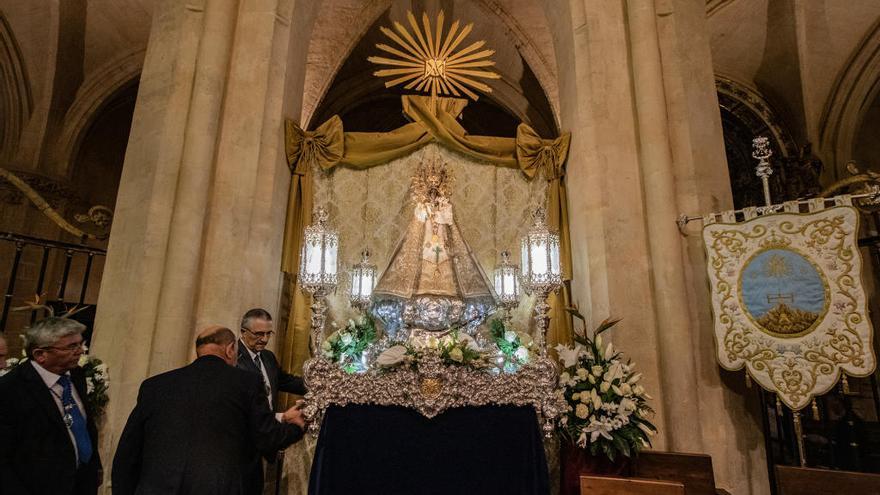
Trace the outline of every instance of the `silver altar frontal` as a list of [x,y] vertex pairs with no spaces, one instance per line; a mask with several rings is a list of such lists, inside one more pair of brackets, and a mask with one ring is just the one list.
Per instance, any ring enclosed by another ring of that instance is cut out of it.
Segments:
[[[554,362],[547,357],[542,338],[533,340],[523,332],[503,331],[487,337],[486,332],[477,330],[495,310],[499,300],[489,280],[458,226],[450,199],[454,180],[450,171],[438,156],[425,158],[411,178],[408,222],[370,296],[371,304],[358,303],[384,326],[380,333],[367,317],[331,334],[321,345],[321,351],[304,364],[304,376],[308,390],[304,411],[312,434],[318,434],[325,411],[330,405],[367,404],[409,407],[430,418],[450,408],[470,406],[509,405],[534,407],[546,435],[551,434],[556,417],[563,413],[565,405],[557,390],[557,371]],[[503,299],[503,306],[509,310],[514,302]],[[322,328],[312,334],[324,335]]]

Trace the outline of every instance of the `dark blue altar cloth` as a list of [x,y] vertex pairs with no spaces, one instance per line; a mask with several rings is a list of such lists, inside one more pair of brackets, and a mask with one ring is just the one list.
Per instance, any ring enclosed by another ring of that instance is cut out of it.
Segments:
[[409,408],[365,405],[351,405],[343,407],[332,406],[326,410],[310,474],[309,495],[375,494],[438,495],[501,495],[549,495],[549,477],[541,435],[535,411],[532,407],[492,406],[454,408],[430,419]]

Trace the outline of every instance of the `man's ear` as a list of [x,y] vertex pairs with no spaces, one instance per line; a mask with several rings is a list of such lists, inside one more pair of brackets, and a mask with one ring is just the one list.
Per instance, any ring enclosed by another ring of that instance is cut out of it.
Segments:
[[234,341],[228,345],[226,351],[227,356],[232,366],[236,366],[237,364],[238,353],[237,350],[237,341]]

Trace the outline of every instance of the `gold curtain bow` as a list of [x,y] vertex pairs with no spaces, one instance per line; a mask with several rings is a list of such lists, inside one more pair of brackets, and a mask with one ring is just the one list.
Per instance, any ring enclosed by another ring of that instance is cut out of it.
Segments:
[[561,178],[564,174],[564,163],[567,156],[570,140],[570,133],[565,133],[553,140],[544,140],[527,124],[522,123],[517,127],[516,146],[516,157],[521,169],[525,175],[532,179],[542,170],[546,181],[551,181]]
[[342,158],[344,154],[344,139],[343,124],[340,118],[335,115],[313,131],[305,131],[291,120],[286,120],[286,150],[288,162],[292,169],[292,173],[299,175],[305,175],[311,166],[315,164],[326,170],[336,165]]

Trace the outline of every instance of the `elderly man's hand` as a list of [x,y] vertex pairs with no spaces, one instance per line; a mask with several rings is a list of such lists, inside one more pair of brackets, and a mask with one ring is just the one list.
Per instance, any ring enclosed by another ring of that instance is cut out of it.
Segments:
[[303,429],[305,428],[305,420],[302,412],[299,408],[299,405],[297,405],[292,407],[286,411],[282,415],[282,420],[286,423],[290,424],[294,424],[298,426]]

